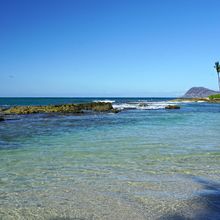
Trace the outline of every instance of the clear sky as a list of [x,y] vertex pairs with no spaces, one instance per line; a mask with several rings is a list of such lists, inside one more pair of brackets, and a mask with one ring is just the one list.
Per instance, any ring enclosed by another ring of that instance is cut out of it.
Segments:
[[0,96],[126,96],[179,96],[192,86],[202,86],[217,90],[217,75],[213,67],[215,61],[220,60],[220,0],[0,0]]

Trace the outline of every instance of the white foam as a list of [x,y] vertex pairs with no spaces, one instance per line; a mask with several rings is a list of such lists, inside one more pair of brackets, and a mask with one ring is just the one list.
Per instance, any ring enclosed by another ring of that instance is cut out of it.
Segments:
[[114,103],[116,101],[112,100],[95,100],[92,102],[99,102],[110,103]]
[[114,104],[113,103],[113,107],[120,110],[127,109],[132,109],[145,110],[149,110],[166,109],[164,108],[168,105],[174,105],[174,103],[166,102],[132,102],[130,103]]
[[171,103],[192,103],[196,101],[183,100],[181,101],[174,101]]

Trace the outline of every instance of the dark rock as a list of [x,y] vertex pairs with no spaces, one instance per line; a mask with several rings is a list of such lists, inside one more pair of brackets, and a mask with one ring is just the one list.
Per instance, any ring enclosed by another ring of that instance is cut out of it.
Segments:
[[118,113],[122,110],[116,109],[112,109],[111,112],[114,113]]
[[146,107],[150,105],[146,103],[145,103],[140,103],[139,106],[142,107]]
[[4,121],[5,120],[1,115],[0,118],[0,122]]
[[180,109],[180,106],[176,105],[169,105],[164,108],[166,109]]
[[219,92],[212,90],[202,87],[193,87],[187,91],[183,97],[184,98],[204,98],[214,94],[220,94],[220,92]]

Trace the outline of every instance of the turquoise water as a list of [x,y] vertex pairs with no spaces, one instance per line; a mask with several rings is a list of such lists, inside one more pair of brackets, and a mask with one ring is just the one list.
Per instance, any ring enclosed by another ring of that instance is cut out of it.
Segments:
[[[69,115],[39,114],[23,116],[8,116],[8,120],[0,123],[0,219],[126,219],[220,219],[220,105],[204,103],[181,103],[181,110],[165,110],[164,106],[168,104],[170,99],[136,98],[107,99],[115,105],[113,106],[123,110],[117,114],[108,113],[79,115]],[[75,103],[100,100],[100,98],[72,99],[33,99],[6,99],[0,99],[0,106],[5,107],[12,105]]]

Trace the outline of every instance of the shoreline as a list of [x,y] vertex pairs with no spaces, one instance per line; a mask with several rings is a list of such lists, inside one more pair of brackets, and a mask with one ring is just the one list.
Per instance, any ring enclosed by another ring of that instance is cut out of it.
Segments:
[[200,102],[215,103],[220,103],[220,99],[211,99],[207,98],[203,97],[205,98],[179,98],[171,100],[169,101],[172,102]]

